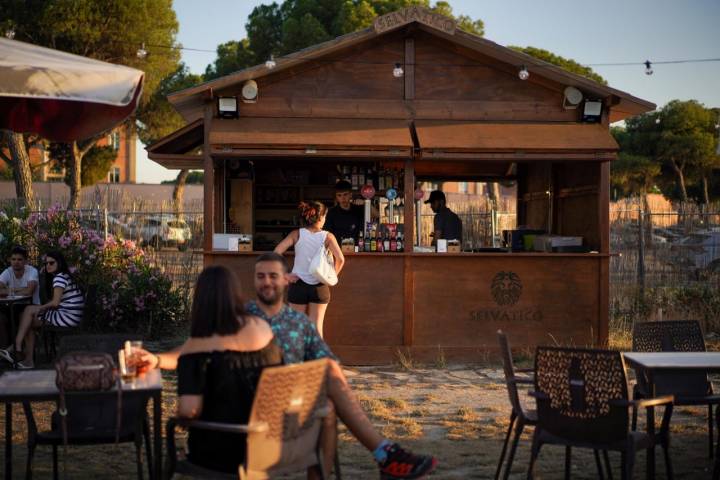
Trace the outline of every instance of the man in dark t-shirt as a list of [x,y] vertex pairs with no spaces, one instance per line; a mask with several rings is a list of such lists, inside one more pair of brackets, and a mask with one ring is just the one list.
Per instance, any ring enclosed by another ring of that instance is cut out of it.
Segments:
[[455,240],[462,242],[462,223],[459,217],[446,206],[446,198],[443,192],[438,190],[431,191],[429,199],[424,203],[429,204],[435,214],[434,221],[434,226],[433,245],[438,239]]
[[352,202],[352,187],[350,183],[344,180],[338,182],[335,187],[335,195],[336,205],[330,208],[326,217],[324,228],[333,234],[339,242],[346,238],[351,238],[356,242],[359,235],[364,229],[364,207],[361,205],[357,205]]

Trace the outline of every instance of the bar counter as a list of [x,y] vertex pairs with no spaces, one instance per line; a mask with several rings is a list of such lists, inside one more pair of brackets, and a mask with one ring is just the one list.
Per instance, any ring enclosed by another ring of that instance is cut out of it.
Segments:
[[[554,343],[582,346],[606,342],[607,334],[602,318],[607,318],[607,284],[601,281],[603,274],[607,274],[610,254],[588,253],[491,252],[431,253],[407,252],[369,253],[346,253],[346,263],[337,286],[331,289],[332,298],[325,319],[325,339],[345,364],[384,364],[397,361],[399,351],[417,361],[432,362],[440,359],[472,362],[486,360],[488,353],[497,350],[496,331],[500,328],[509,334],[514,346],[519,349]],[[239,274],[246,297],[254,297],[253,272],[255,259],[263,252],[205,251],[205,265],[222,264],[234,269]]]

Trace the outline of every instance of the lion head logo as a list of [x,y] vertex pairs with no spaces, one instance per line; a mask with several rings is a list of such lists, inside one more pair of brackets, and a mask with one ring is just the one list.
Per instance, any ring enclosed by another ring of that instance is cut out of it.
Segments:
[[520,298],[522,291],[522,285],[519,277],[516,273],[507,271],[501,271],[495,275],[492,281],[490,289],[493,298],[498,305],[505,306],[514,305]]

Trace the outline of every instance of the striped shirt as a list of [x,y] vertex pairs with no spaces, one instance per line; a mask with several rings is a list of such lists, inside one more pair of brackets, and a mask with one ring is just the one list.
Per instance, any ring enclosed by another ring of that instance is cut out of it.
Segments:
[[46,323],[61,327],[72,327],[78,325],[82,318],[84,307],[84,297],[82,292],[74,281],[65,273],[60,273],[53,278],[53,289],[62,287],[63,291],[58,308],[48,310],[43,313],[42,318]]

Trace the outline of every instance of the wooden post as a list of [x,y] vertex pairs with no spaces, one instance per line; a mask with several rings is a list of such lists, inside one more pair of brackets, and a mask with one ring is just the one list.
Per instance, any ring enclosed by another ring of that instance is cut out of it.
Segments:
[[[599,252],[606,255],[610,253],[609,218],[610,186],[610,162],[604,162],[599,166],[600,170],[598,192],[598,206]],[[609,298],[610,260],[609,256],[604,256],[599,259],[600,263],[598,283],[598,327],[597,340],[599,346],[604,347],[608,346],[609,332]]]
[[403,346],[409,346],[413,345],[414,332],[414,283],[412,257],[414,242],[415,217],[414,212],[414,195],[415,187],[414,160],[411,158],[405,161],[404,184],[404,260],[403,264],[404,272],[403,277],[404,285],[402,290],[404,295],[403,306]]
[[204,168],[204,196],[203,200],[204,210],[204,238],[203,247],[204,251],[208,252],[212,250],[212,244],[214,229],[213,221],[214,217],[214,168],[209,139],[214,110],[214,105],[211,101],[205,105],[204,120],[203,166]]

